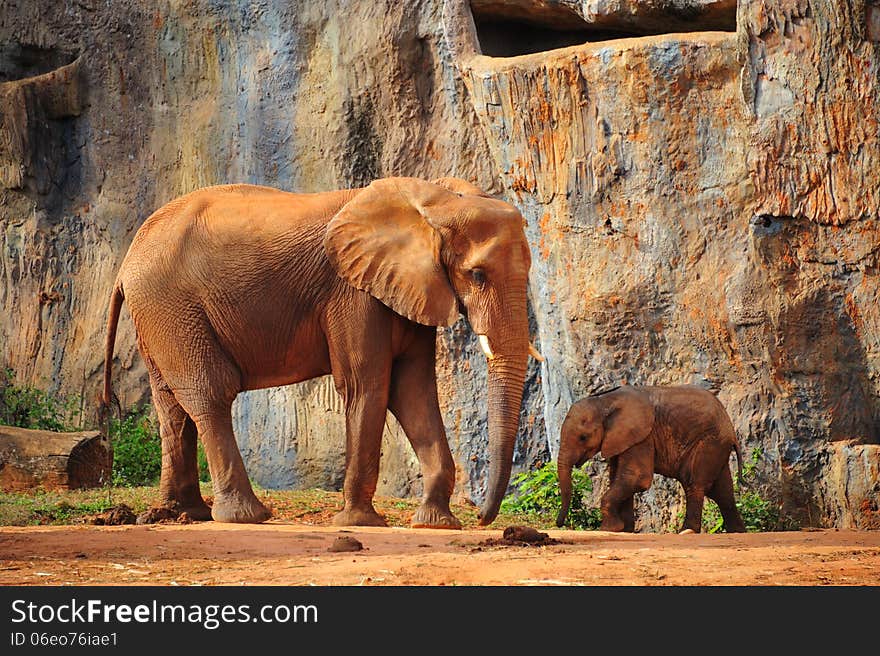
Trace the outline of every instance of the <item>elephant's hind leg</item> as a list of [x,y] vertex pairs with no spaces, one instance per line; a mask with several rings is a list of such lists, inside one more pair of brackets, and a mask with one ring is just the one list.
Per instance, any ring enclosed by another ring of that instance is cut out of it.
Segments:
[[[231,405],[241,388],[241,372],[219,344],[213,329],[198,308],[187,307],[162,317],[162,322],[151,322],[142,316],[140,321],[139,346],[151,372],[156,374],[179,405],[192,420],[205,449],[212,481],[214,496],[211,514],[215,521],[246,523],[260,523],[272,515],[254,495],[232,430]],[[192,482],[195,471],[195,441],[190,440],[181,462],[192,463],[187,480]]]
[[250,484],[233,432],[230,402],[218,403],[195,415],[195,422],[204,444],[214,491],[214,498],[211,514],[215,521],[235,523],[259,523],[271,518],[271,513],[256,497]]
[[633,533],[635,530],[634,496],[624,501],[621,505],[620,510],[621,517],[624,523],[623,531]]
[[454,487],[455,472],[453,459],[447,441],[437,395],[434,360],[435,356],[435,328],[425,328],[414,347],[402,358],[397,361],[393,367],[389,408],[396,417],[407,436],[419,460],[424,486],[422,503],[413,516],[411,523],[412,527],[461,529],[461,523],[451,512],[449,504]]
[[725,531],[741,533],[746,531],[745,525],[739,512],[736,507],[732,476],[727,463],[725,463],[723,469],[707,494],[713,500],[717,503],[722,514]]
[[705,496],[705,492],[701,486],[692,484],[684,485],[685,489],[686,505],[685,518],[682,526],[680,532],[689,531],[700,534],[702,525],[702,516]]
[[237,523],[259,523],[271,518],[271,513],[256,497],[251,486],[233,431],[231,412],[232,403],[238,391],[239,371],[226,359],[218,356],[216,351],[206,350],[191,353],[189,362],[191,369],[197,375],[168,380],[175,397],[194,422],[205,449],[213,487],[214,497],[211,514],[215,521]]
[[195,423],[183,409],[168,387],[158,374],[152,374],[150,379],[154,404],[159,419],[162,450],[162,461],[160,483],[160,495],[162,503],[186,512],[193,519],[199,521],[211,520],[211,510],[202,497],[199,486],[197,458],[197,433]]

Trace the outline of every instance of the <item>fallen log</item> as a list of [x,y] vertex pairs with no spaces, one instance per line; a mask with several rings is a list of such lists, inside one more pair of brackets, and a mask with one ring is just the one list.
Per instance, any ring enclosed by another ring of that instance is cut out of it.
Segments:
[[0,488],[4,491],[20,491],[40,487],[46,489],[70,489],[98,487],[109,481],[112,467],[112,452],[108,443],[98,431],[73,432],[65,433],[0,426]]

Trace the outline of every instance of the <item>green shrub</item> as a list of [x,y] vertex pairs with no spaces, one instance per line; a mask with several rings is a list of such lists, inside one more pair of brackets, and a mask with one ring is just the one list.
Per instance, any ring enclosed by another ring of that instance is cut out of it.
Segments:
[[[133,486],[154,485],[161,475],[161,442],[158,424],[152,417],[148,406],[129,410],[122,420],[116,419],[111,420],[110,433],[113,450],[113,469],[112,484],[118,486]],[[200,441],[197,453],[200,482],[211,482],[206,457]]]
[[[763,456],[762,448],[758,447],[753,451],[749,460],[743,464],[743,473],[741,479],[738,474],[734,476],[734,490],[737,498],[736,505],[748,532],[761,532],[795,528],[791,523],[782,517],[779,506],[763,497],[754,489],[744,489],[755,483],[758,463]],[[723,527],[723,519],[716,503],[710,499],[706,499],[702,517],[703,530],[709,533],[719,532]]]
[[14,371],[9,369],[0,372],[0,424],[24,428],[57,431],[78,430],[68,424],[75,404],[75,399],[59,399],[31,386],[18,386],[13,383]]
[[149,414],[148,406],[132,409],[121,419],[113,418],[110,423],[110,437],[113,450],[113,462],[112,483],[116,486],[133,486],[152,485],[158,480],[161,469],[161,443],[159,435],[158,426]]
[[199,482],[209,482],[211,481],[207,458],[201,441],[199,441],[197,448],[197,458],[199,473]]
[[[512,482],[516,487],[516,492],[502,500],[501,512],[534,516],[543,521],[554,519],[561,507],[561,499],[556,462],[548,462],[538,469],[517,475]],[[586,506],[586,497],[592,490],[592,483],[589,475],[578,468],[572,470],[572,499],[566,524],[568,528],[585,529],[597,529],[601,522],[600,509]]]

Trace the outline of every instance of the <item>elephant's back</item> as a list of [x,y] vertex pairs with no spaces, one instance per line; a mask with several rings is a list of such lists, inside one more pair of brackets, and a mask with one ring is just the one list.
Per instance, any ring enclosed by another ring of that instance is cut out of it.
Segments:
[[714,434],[724,442],[736,443],[736,439],[734,427],[726,410],[715,394],[708,390],[694,385],[677,385],[675,386],[657,386],[644,388],[651,398],[656,408],[663,408],[670,416],[678,417],[682,427],[699,433]]
[[261,230],[282,232],[301,227],[327,224],[334,214],[355,194],[357,190],[346,190],[316,193],[295,193],[264,186],[245,184],[230,184],[202,188],[170,201],[151,214],[138,229],[130,250],[149,242],[173,241],[189,233],[200,232],[206,235],[227,233],[245,235]]
[[274,258],[297,256],[289,248],[303,249],[303,256],[320,248],[323,233],[329,220],[357,191],[347,190],[305,194],[289,192],[265,186],[244,184],[231,184],[202,188],[168,202],[150,215],[137,231],[120,270],[120,279],[130,287],[145,276],[152,277],[174,276],[192,274],[196,278],[226,266],[230,260],[256,258],[269,262]]

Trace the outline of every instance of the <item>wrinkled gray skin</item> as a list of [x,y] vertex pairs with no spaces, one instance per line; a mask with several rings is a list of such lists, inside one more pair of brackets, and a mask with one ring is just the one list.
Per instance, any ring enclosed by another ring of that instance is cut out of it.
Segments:
[[601,451],[610,468],[610,487],[601,500],[602,530],[632,532],[634,528],[633,495],[650,488],[654,472],[675,479],[682,483],[686,496],[686,514],[682,529],[700,533],[704,496],[712,499],[719,505],[727,532],[745,532],[745,527],[735,505],[732,475],[728,464],[730,452],[735,450],[741,476],[741,454],[733,426],[723,406],[711,392],[692,386],[644,387],[623,386],[614,390],[578,401],[570,408],[562,427],[558,467],[562,506],[557,519],[557,526],[564,526],[572,495],[572,468],[581,466]]

